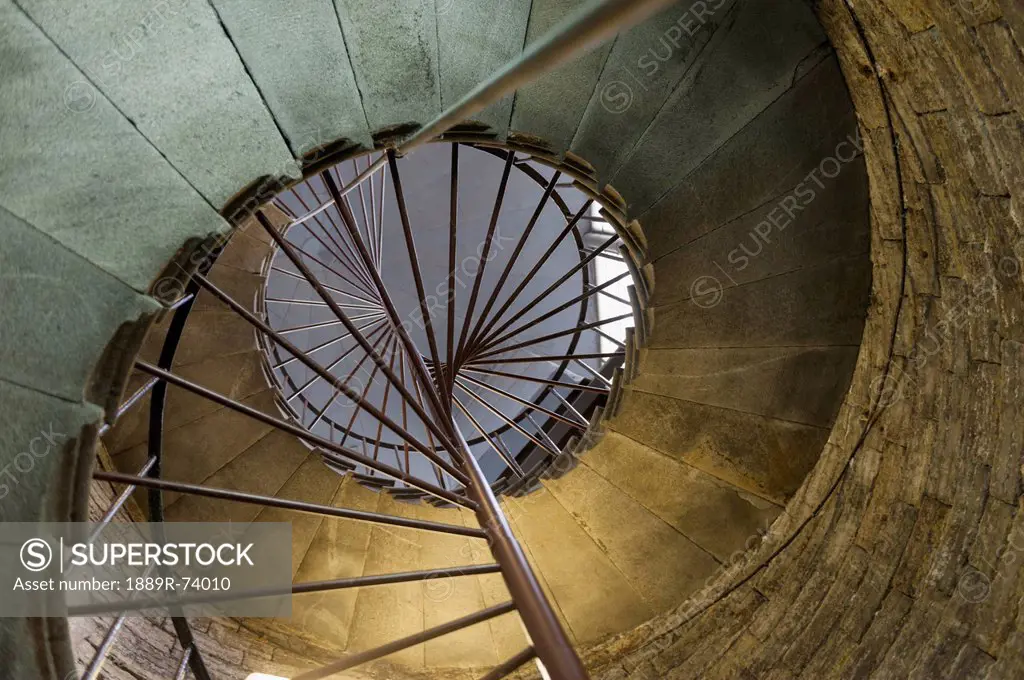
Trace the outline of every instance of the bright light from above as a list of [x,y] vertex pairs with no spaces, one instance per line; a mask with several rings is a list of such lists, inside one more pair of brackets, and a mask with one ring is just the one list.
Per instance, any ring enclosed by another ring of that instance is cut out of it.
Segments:
[[246,680],[289,680],[286,678],[260,673],[253,673],[247,676]]

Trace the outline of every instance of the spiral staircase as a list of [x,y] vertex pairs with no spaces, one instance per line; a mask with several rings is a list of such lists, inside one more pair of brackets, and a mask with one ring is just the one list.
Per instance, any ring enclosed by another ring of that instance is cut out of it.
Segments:
[[[0,0],[0,196],[2,287],[4,521],[290,521],[294,612],[286,619],[94,618],[2,619],[0,645],[9,678],[385,678],[993,677],[1015,677],[1024,656],[1020,618],[1020,345],[1019,190],[1014,111],[1024,109],[1023,15],[1012,0],[904,3],[719,0],[693,3],[554,0],[344,0],[160,2]],[[934,359],[920,350],[937,322],[949,333]],[[995,594],[975,599],[961,586],[977,572]],[[42,433],[60,433],[44,455],[22,453]],[[1001,131],[998,145],[976,131],[979,119]],[[958,303],[972,319],[964,328],[948,320]]]

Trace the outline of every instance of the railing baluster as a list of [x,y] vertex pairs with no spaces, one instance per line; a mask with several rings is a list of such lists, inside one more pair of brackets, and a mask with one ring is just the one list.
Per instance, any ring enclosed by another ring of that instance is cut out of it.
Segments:
[[480,330],[493,306],[499,296],[521,253],[530,235],[533,231],[545,207],[553,192],[561,173],[556,171],[545,188],[542,198],[522,233],[515,248],[492,291],[476,325],[471,334],[469,344],[474,344],[478,338]]
[[313,514],[450,534],[479,538],[486,538],[486,533],[481,530],[462,526],[400,517],[377,513],[323,505],[256,494],[240,491],[147,477],[142,477],[111,472],[98,471],[93,474],[93,478],[102,481],[132,484],[137,486],[217,499],[264,506]]
[[463,404],[453,395],[453,399],[461,411],[485,440],[513,472],[516,476],[521,478],[524,473],[521,467],[515,459],[507,454],[507,452],[494,441],[491,436],[486,430]]
[[194,644],[184,648],[182,656],[175,676],[175,680],[184,680],[185,676],[187,672],[190,659],[193,652]]
[[509,178],[515,157],[515,152],[509,150],[506,160],[484,242],[483,251],[480,257],[480,265],[476,271],[467,309],[460,334],[456,352],[456,366],[462,363],[462,358],[467,347],[469,328],[479,293],[480,287],[489,257],[494,235],[506,192]]
[[573,218],[569,220],[563,230],[559,233],[533,267],[522,279],[518,285],[483,329],[479,335],[486,339],[492,329],[500,320],[541,269],[547,262],[567,236],[577,228],[580,220],[591,207],[593,200],[587,200]]
[[[455,385],[471,397],[488,411],[500,419],[536,445],[551,456],[557,456],[560,452],[555,448],[549,448],[545,442],[537,438],[526,430],[516,422],[497,409],[471,390],[466,387],[458,378]],[[465,406],[459,402],[456,397],[456,402],[460,407],[460,409],[465,411]]]
[[581,259],[580,262],[553,283],[524,307],[517,312],[516,316],[506,322],[497,329],[491,332],[483,341],[485,345],[509,327],[517,318],[521,318],[529,311],[546,299],[555,290],[584,268],[596,257],[596,253],[608,248],[618,240],[618,236],[613,236],[600,245],[597,251]]
[[571,390],[578,390],[605,394],[609,391],[607,388],[584,384],[568,383],[526,375],[509,373],[476,367],[468,366],[462,369],[468,372],[484,374],[549,385],[556,387],[562,387]]
[[[287,242],[274,230],[264,214],[257,213],[257,219],[305,277],[344,325],[402,396],[427,428],[444,444],[451,450],[450,440],[446,432],[414,401],[412,396],[394,373],[389,369],[380,354],[374,351],[365,338],[357,331],[349,318],[337,303],[327,293]],[[371,273],[379,287],[379,292],[397,333],[408,350],[414,368],[419,355],[411,356],[415,349],[408,337],[375,269]],[[338,190],[329,175],[322,175],[332,194]],[[428,457],[432,457],[433,453],[410,441],[412,446]],[[342,212],[344,219],[351,233],[355,226],[351,222],[350,215]],[[368,257],[368,253],[361,242],[356,242],[365,261]],[[438,464],[451,475],[450,466],[442,460]],[[464,477],[457,473],[452,476],[464,483]],[[345,395],[351,399],[353,393],[348,390]],[[389,425],[389,429],[398,433],[393,426]],[[353,234],[353,238],[357,238],[358,234]],[[312,364],[310,368],[317,370]]]
[[126,614],[122,613],[117,616],[105,635],[92,659],[82,675],[80,680],[97,680],[109,654],[114,645],[126,619]]
[[[116,423],[119,418],[137,403],[159,382],[155,379],[150,379],[143,384],[131,397],[121,404],[115,413],[112,422]],[[98,430],[99,437],[104,435],[111,429],[111,423],[104,423]]]
[[458,211],[459,199],[458,194],[459,144],[452,144],[449,220],[449,249],[446,310],[447,314],[447,334],[446,369],[445,373],[447,394],[450,408],[450,401],[454,386],[454,378],[456,362],[455,357],[455,313],[456,291],[455,282],[456,272]]
[[285,420],[270,415],[200,386],[174,374],[146,363],[137,361],[136,366],[142,370],[159,377],[165,382],[176,385],[210,400],[284,431],[288,432],[303,440],[326,449],[325,456],[333,455],[343,460],[349,459],[395,479],[403,481],[430,494],[459,505],[472,508],[473,503],[454,494],[434,486],[388,465],[376,462],[357,452],[342,447],[327,439]]
[[529,410],[534,410],[571,427],[581,430],[585,430],[585,427],[574,421],[532,402],[507,391],[468,376],[463,376],[463,380],[510,400],[525,406]]
[[530,646],[504,662],[479,680],[501,680],[532,660],[537,656],[535,648]]
[[350,655],[332,663],[319,668],[301,673],[291,680],[320,680],[343,671],[459,630],[497,617],[515,610],[517,605],[510,601],[420,632],[370,650]]

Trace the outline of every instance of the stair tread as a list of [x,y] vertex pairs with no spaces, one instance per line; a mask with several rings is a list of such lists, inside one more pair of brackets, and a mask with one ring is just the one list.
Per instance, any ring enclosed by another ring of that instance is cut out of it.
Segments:
[[[197,363],[212,357],[219,357],[233,354],[250,352],[258,349],[254,328],[243,318],[226,307],[223,311],[212,310],[200,310],[190,314],[178,344],[174,362],[175,371],[180,366]],[[145,339],[140,354],[141,359],[153,362],[158,358],[165,342],[166,330],[170,321],[170,314],[160,324],[152,329]]]
[[287,3],[255,3],[233,0],[214,0],[213,5],[217,10],[277,122],[288,138],[293,153],[298,157],[315,147],[343,138],[368,146],[373,145],[339,22],[332,3],[321,0],[293,0]]
[[[165,432],[163,446],[162,474],[166,479],[195,484],[200,483],[263,437],[272,428],[232,409],[224,408],[211,413],[176,429]],[[148,457],[147,444],[141,444],[114,455],[114,459],[119,469],[134,474]],[[274,413],[274,392],[268,389],[240,401],[244,404],[267,413]],[[172,503],[179,494],[172,492],[165,492],[165,503]]]
[[828,436],[828,429],[808,426],[632,390],[619,415],[607,427],[668,456],[684,461],[744,490],[781,503],[794,492],[817,459]]
[[[325,466],[317,455],[311,453],[274,496],[278,498],[295,500],[328,506],[334,498],[345,478]],[[292,524],[292,570],[293,580],[316,533],[325,518],[323,516],[270,507],[263,507],[254,520],[260,522],[288,522]]]
[[[296,583],[362,576],[372,529],[369,523],[329,517],[322,521],[302,560],[295,577]],[[344,648],[351,628],[359,589],[345,589],[297,596],[293,603],[293,611],[289,623]],[[380,494],[355,484],[351,476],[346,476],[330,504],[337,507],[376,513],[379,506]]]
[[515,533],[527,551],[530,560],[578,644],[586,644],[633,627],[650,618],[655,612],[643,599],[594,540],[546,489],[542,488],[524,499],[505,499],[503,505]]
[[[45,0],[27,0],[21,5],[66,54],[87,70],[100,70],[95,82],[104,95],[133,120],[144,135],[212,205],[220,207],[257,176],[296,175],[297,169],[285,142],[210,4],[187,2],[158,17],[160,30],[145,31],[145,47],[132,43],[108,27],[122,25],[126,14],[137,14],[138,8],[131,2],[92,0],[64,7]],[[112,54],[119,56],[116,72],[108,65]]]
[[[586,54],[543,75],[517,92],[512,117],[511,130],[538,136],[547,142],[557,154],[568,149],[592,95],[611,45],[606,43]],[[526,42],[527,47],[536,41],[585,3],[581,0],[533,0]]]
[[[299,467],[310,455],[309,450],[292,435],[278,430],[271,430],[211,475],[201,482],[205,486],[242,491],[263,496],[276,496]],[[250,522],[260,513],[261,505],[220,500],[184,494],[179,497],[166,508],[166,516],[169,521],[217,521]]]
[[[479,579],[475,576],[460,576],[453,578],[441,578],[424,581],[421,585],[424,601],[423,627],[428,628],[480,611],[487,606]],[[504,659],[497,657],[491,629],[488,625],[476,625],[424,644],[425,665],[429,667],[468,667],[473,668],[492,667]],[[421,532],[420,564],[441,567],[459,567],[473,564],[474,549],[486,551],[486,541],[462,536]],[[462,524],[462,511],[455,509],[440,509],[427,504],[417,506],[416,513],[419,519],[458,525]]]
[[19,384],[31,385],[45,392],[73,401],[82,401],[104,347],[123,323],[133,322],[160,309],[152,299],[142,296],[120,281],[62,246],[4,209],[0,207],[0,231],[4,236],[4,246],[0,253],[0,311],[4,320],[1,340],[4,348],[0,364],[0,377]]
[[393,0],[384,11],[376,0],[335,0],[350,58],[362,96],[363,106],[371,130],[412,123],[424,124],[440,112],[440,91],[438,77],[437,26],[433,3],[425,3],[420,0]]
[[[765,204],[776,206],[828,158],[835,155],[840,144],[845,141],[853,147],[858,141],[857,120],[845,98],[845,82],[836,57],[830,57],[811,70],[739,132],[715,150],[685,181],[664,194],[640,219],[648,244],[648,256],[654,261],[717,228],[738,219]],[[845,165],[837,182],[852,181],[859,171]],[[831,190],[831,180],[824,189],[812,180],[806,185],[813,188],[815,205],[823,190]],[[798,205],[809,210],[807,194],[801,192]],[[857,149],[843,146],[840,153],[846,158]],[[850,188],[851,195],[860,195],[862,189]],[[863,211],[868,204],[862,202],[854,211]],[[784,128],[787,134],[776,134]]]
[[[14,172],[5,173],[0,192],[3,207],[141,293],[147,291],[155,276],[187,239],[225,231],[227,225],[211,205],[161,156],[120,111],[85,81],[81,71],[14,5],[6,2],[0,9],[2,32],[0,63],[19,67],[3,72],[8,87],[20,93],[0,102],[0,115],[5,120],[18,121],[17,134],[0,136],[0,155]],[[88,41],[98,32],[113,37],[112,31],[84,30],[81,36]],[[53,144],[54,129],[63,131],[61,144]],[[67,101],[68,106],[51,106],[49,103]],[[55,5],[52,11],[65,13]]]
[[[523,49],[532,0],[486,0],[463,4],[455,0],[438,0],[437,5],[437,27],[439,38],[442,107],[447,108],[519,55]],[[511,116],[514,95],[509,95],[472,117],[489,125],[492,131],[502,138],[507,132]]]
[[736,551],[751,547],[759,541],[759,535],[781,511],[780,507],[747,494],[701,470],[676,460],[613,432],[609,432],[596,447],[587,453],[584,465],[606,479],[723,563],[728,562]]
[[[232,399],[244,399],[270,388],[262,372],[262,355],[258,352],[245,352],[207,359],[193,364],[176,367],[174,373]],[[113,455],[144,442],[148,439],[148,428],[150,413],[150,394],[146,394],[120,418],[104,439]],[[164,432],[173,430],[225,407],[174,385],[169,385],[167,391],[164,415]],[[129,396],[134,392],[130,385],[125,394]],[[142,375],[147,381],[150,377]]]
[[739,348],[654,349],[646,350],[640,373],[632,384],[633,389],[647,393],[822,427],[830,426],[845,394],[848,378],[852,373],[858,354],[857,347]]
[[[423,585],[417,582],[388,585],[384,587],[364,588],[359,590],[352,624],[350,628],[347,651],[351,653],[367,650],[383,643],[423,631],[424,609]],[[422,532],[407,528],[377,525],[372,527],[363,573],[378,574],[401,572],[424,568],[420,559]],[[417,506],[400,503],[386,494],[379,494],[378,512],[401,517],[417,518]],[[391,659],[400,664],[417,668],[424,667],[424,645],[420,644],[392,655]]]
[[697,19],[692,9],[676,3],[649,20],[619,35],[612,49],[572,142],[571,150],[591,163],[605,183],[613,176],[679,83],[713,33],[726,22],[734,3],[730,0],[711,12],[707,12]]
[[[789,89],[801,62],[826,39],[812,11],[801,0],[785,0],[773,3],[743,3],[738,9],[735,22],[724,34],[716,36],[717,44],[704,51],[685,81],[671,96],[612,180],[616,188],[629,201],[629,215],[639,216],[663,194],[676,185],[705,159]],[[703,121],[695,126],[691,121]]]
[[718,570],[719,562],[709,553],[586,466],[581,466],[570,476],[544,482],[544,486],[600,546],[607,556],[656,613],[665,611],[678,604],[689,594],[699,589]]

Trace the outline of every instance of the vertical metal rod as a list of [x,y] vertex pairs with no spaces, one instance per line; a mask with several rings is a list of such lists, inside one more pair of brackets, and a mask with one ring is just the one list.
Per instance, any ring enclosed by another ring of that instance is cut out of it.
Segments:
[[486,338],[488,333],[517,299],[522,292],[552,255],[560,244],[577,226],[580,220],[591,207],[593,200],[587,200],[573,218],[567,222],[566,226],[553,241],[545,252],[526,276],[522,279],[517,287],[484,329],[480,335]]
[[612,386],[612,382],[606,377],[587,364],[579,357],[573,357],[573,361],[583,368],[593,376],[610,388]]
[[[480,348],[484,353],[491,348],[527,330],[538,327],[541,323],[563,311],[589,298],[604,289],[611,286],[630,275],[627,271],[605,282],[599,286],[590,289],[534,319],[524,322],[513,330],[506,333],[498,339],[489,340]],[[611,319],[605,319],[601,323],[608,323]],[[632,311],[631,313],[625,316],[632,316]]]
[[192,644],[190,646],[184,649],[180,663],[175,676],[175,680],[184,680],[188,667],[189,661],[191,657],[193,649]]
[[633,318],[633,314],[629,313],[580,325],[572,328],[538,337],[505,347],[497,347],[495,346],[512,338],[517,334],[530,329],[525,327],[507,335],[491,343],[486,347],[484,352],[475,356],[474,360],[483,360],[501,354],[514,351],[569,335],[577,334],[587,330],[595,330],[601,326]]
[[481,436],[485,438],[491,447],[514,473],[517,477],[522,478],[524,473],[521,467],[515,459],[509,456],[502,448],[498,446],[477,420],[460,400],[453,395],[453,399],[460,411],[464,414]]
[[[384,207],[386,191],[387,173],[382,172],[380,176],[381,178],[381,189],[380,200],[378,208],[378,223],[380,228],[378,230],[378,253],[382,253],[383,248]],[[383,165],[387,160],[387,154],[383,152],[377,162]]]
[[446,386],[449,405],[454,385],[454,376],[456,371],[454,354],[455,310],[456,294],[455,285],[457,246],[458,194],[459,144],[455,143],[452,147],[450,197],[449,234],[449,272],[447,284],[447,344],[446,361],[447,365],[446,376],[447,382]]
[[[285,399],[286,403],[290,404],[292,400],[302,395],[302,393],[317,381],[322,379],[319,374],[314,374],[314,376]],[[344,351],[335,361],[325,367],[325,371],[331,371],[340,363],[359,347],[355,345]],[[372,336],[387,330],[388,326],[383,325],[367,334],[368,339]],[[351,372],[344,380],[346,383],[352,378]],[[335,390],[334,394],[337,395],[339,391]]]
[[[421,406],[425,406],[420,386],[420,382],[413,377],[412,382],[418,400]],[[428,441],[436,451],[437,447],[431,434],[428,429],[427,433]],[[447,488],[443,478],[439,475],[438,482],[442,488]],[[411,367],[410,372],[411,374]]]
[[[89,544],[95,542],[101,532],[112,520],[135,491],[137,487],[134,485],[127,485],[121,493],[111,505],[100,520],[87,540]],[[156,457],[150,456],[136,474],[141,477],[147,476],[157,462]]]
[[[529,412],[526,412],[526,417],[549,446],[551,450],[558,450],[558,446],[550,436],[537,422]],[[580,428],[581,430],[586,428]]]
[[[615,338],[599,328],[594,328],[596,333],[612,343],[620,349],[623,349],[627,346],[623,342]],[[632,317],[632,314],[628,315]]]
[[503,514],[490,486],[477,461],[469,452],[469,447],[453,419],[450,424],[462,451],[463,466],[472,481],[466,490],[476,503],[475,510],[479,524],[490,536],[489,545],[496,562],[502,567],[502,575],[529,636],[538,650],[538,654],[551,677],[556,680],[588,680],[588,676],[568,637],[563,629]]
[[[412,231],[397,164],[397,160],[393,152],[388,150],[389,166],[393,182],[398,209],[402,225],[416,289],[419,300],[420,313],[424,324],[432,360],[435,366],[440,366],[440,356],[434,331],[430,311],[427,306],[425,289],[419,262],[419,257]],[[435,384],[440,385],[440,375]],[[432,387],[436,391],[440,392],[439,387]]]
[[530,646],[520,652],[502,663],[490,671],[487,675],[483,676],[480,680],[500,680],[506,677],[535,658],[537,654],[534,647]]
[[[408,444],[403,441],[405,468],[406,472],[411,472],[410,450]],[[405,356],[404,351],[398,353],[400,365],[400,376],[404,383],[405,380]],[[407,405],[403,399],[401,402],[402,418],[402,424],[404,428],[408,428]],[[440,479],[442,477],[435,465],[435,471]],[[432,447],[434,442],[430,441]],[[397,450],[396,455],[397,458]]]
[[[325,348],[342,340],[351,336],[348,332],[336,338],[332,338],[317,346],[306,351],[307,356],[311,355],[315,352]],[[375,315],[374,319],[359,327],[359,330],[363,330],[381,322],[384,316],[383,311],[380,315]],[[272,369],[279,369],[297,360],[294,356],[291,358],[271,366]]]
[[549,448],[545,442],[537,438],[526,430],[512,419],[496,408],[467,387],[461,380],[457,380],[456,385],[464,392],[470,396],[488,411],[503,421],[518,432],[550,455],[557,456],[560,452],[555,448]]
[[[337,390],[334,390],[331,398],[320,411],[315,419],[309,424],[308,429],[312,429],[326,414],[329,409],[336,401],[340,394]],[[346,384],[353,378],[356,372],[361,368],[367,357],[364,355],[353,369],[349,373],[344,380]],[[382,334],[381,337],[374,341],[375,348],[379,340],[386,338],[388,334]],[[386,331],[390,327],[386,326],[381,326],[380,330]],[[366,399],[366,389],[361,396]],[[404,424],[402,429],[408,429]],[[340,441],[343,445],[345,440]],[[368,340],[371,333],[367,335]],[[350,351],[356,349],[354,346]],[[372,385],[372,376],[370,383]]]
[[605,359],[623,356],[624,352],[619,351],[607,353],[585,353],[554,355],[540,355],[524,357],[474,359],[469,363],[475,365],[503,364],[578,361],[584,359]]
[[[521,317],[545,299],[556,289],[589,264],[600,252],[609,247],[618,240],[618,236],[614,235],[599,246],[598,250],[584,258],[576,265],[553,283],[524,307],[518,311],[517,316]],[[497,329],[491,332],[489,336],[482,342],[488,342],[494,337],[501,333],[505,330],[515,321],[515,317],[506,322]]]
[[[449,502],[466,507],[472,507],[473,503],[419,479],[406,474],[398,469],[383,463],[376,462],[357,452],[338,445],[326,438],[312,433],[288,420],[272,416],[194,383],[175,374],[142,361],[136,360],[135,366],[145,372],[161,378],[164,383],[172,384],[297,437],[302,440],[324,449],[320,454],[330,459],[339,459],[347,464],[350,460],[376,470],[387,476],[406,483]],[[456,474],[461,478],[464,474],[456,470]],[[98,472],[94,477],[103,478]],[[136,480],[139,485],[144,484]]]
[[[320,297],[324,300],[350,333],[404,398],[410,402],[410,406],[426,427],[434,433],[443,444],[449,445],[449,437],[438,425],[418,404],[413,402],[412,396],[394,373],[386,365],[383,359],[369,344],[365,337],[359,333],[346,314],[327,292],[308,268],[282,237],[274,232],[272,227],[263,212],[257,212],[256,216],[261,225],[270,232],[271,237],[276,241],[292,262],[308,280]],[[393,324],[398,324],[395,330],[411,352],[416,350],[401,325],[396,312],[385,289],[381,288],[380,293]],[[368,253],[360,242],[360,252],[365,257]],[[332,195],[336,189],[332,179],[329,184],[332,188]],[[375,279],[379,279],[379,273],[374,270]],[[414,447],[422,451],[414,442],[409,441]],[[346,397],[353,398],[347,392]],[[317,371],[315,365],[310,367]],[[350,230],[355,225],[349,225]],[[326,180],[330,175],[325,175]]]
[[[325,289],[334,293],[359,300],[371,304],[375,304],[374,301],[364,298],[343,290],[326,284],[322,284]],[[293,278],[305,281],[305,278],[300,275],[275,265],[271,265],[270,271],[277,272]]]
[[554,190],[561,173],[558,171],[554,172],[545,189],[537,207],[527,224],[519,239],[515,248],[490,296],[470,337],[469,345],[473,345],[496,300],[499,296],[523,249],[529,237],[539,220],[548,201]]
[[[406,350],[414,378],[422,382],[433,413],[438,417],[436,421],[425,414],[419,404],[414,402],[408,390],[386,366],[379,356],[374,355],[374,360],[382,369],[387,378],[394,384],[403,398],[410,402],[410,406],[426,427],[433,433],[449,452],[455,451],[449,434],[438,425],[445,420],[440,420],[438,414],[446,414],[447,410],[444,406],[427,370],[422,356],[409,335],[376,268],[371,268],[371,274],[378,289],[381,300],[387,310],[395,330]],[[369,253],[358,234],[350,211],[342,210],[342,217],[364,261],[369,260]],[[327,173],[323,175],[332,194],[337,190],[337,186]],[[262,221],[266,218],[257,213],[257,218]],[[345,315],[338,307],[336,314]]]
[[[379,450],[381,442],[382,432],[382,424],[378,422],[378,426],[376,435],[374,452],[373,456],[374,460],[378,460]],[[391,389],[391,383],[386,383],[382,404],[382,411],[387,412],[389,396]],[[390,367],[394,369],[396,358],[400,353],[397,341],[393,346],[391,354]]]
[[515,152],[510,150],[507,156],[484,243],[484,248],[480,258],[480,265],[476,272],[467,310],[460,333],[455,362],[456,368],[461,364],[468,339],[469,324],[471,323],[483,276],[489,257],[495,231],[505,195],[510,174],[515,158]]
[[[382,265],[382,256],[380,246],[381,242],[379,232],[381,226],[377,219],[376,211],[375,185],[371,177],[369,184],[370,221],[374,228],[373,230],[378,240],[377,261],[378,270]],[[369,154],[366,158],[367,164],[371,163]]]
[[570,401],[561,395],[553,388],[551,392],[563,405],[566,409],[576,417],[584,427],[589,426],[589,422],[573,405]]
[[[372,296],[374,293],[366,284],[361,282],[361,276],[356,279],[351,279],[300,246],[292,243],[294,249],[350,285],[359,292]],[[357,298],[364,302],[373,303],[372,298]],[[339,263],[348,268],[345,264],[344,260],[337,258]]]
[[567,383],[550,379],[541,378],[527,375],[509,373],[476,367],[470,367],[468,366],[464,368],[467,372],[478,373],[519,380],[560,387],[570,390],[579,390],[607,394],[609,389],[585,384]]
[[[194,279],[250,324],[271,338],[329,384],[342,392],[345,396],[361,405],[371,416],[383,422],[392,431],[426,456],[433,460],[459,481],[465,482],[464,476],[441,458],[417,438],[402,428],[385,414],[364,399],[335,376],[327,371],[318,363],[309,358],[304,352],[242,306],[200,274],[195,274]],[[326,298],[339,318],[356,339],[361,340],[365,350],[375,361],[380,360],[379,366],[386,367],[376,351],[361,333],[357,332],[349,319],[328,295]],[[310,282],[316,287],[317,283],[314,277]],[[258,217],[265,219],[262,213],[257,213]],[[282,247],[288,253],[294,254]]]
[[494,606],[406,637],[370,650],[348,655],[339,660],[322,667],[301,673],[292,680],[320,680],[354,667],[389,655],[399,651],[488,620],[515,610],[516,606],[512,601]]
[[[346,257],[355,269],[359,272],[361,280],[372,289],[372,285],[367,275],[367,271],[361,264],[353,251],[350,243],[344,238],[343,231],[330,211],[326,211],[326,217],[345,246]],[[337,195],[331,194],[331,198],[336,210],[340,213],[343,205],[350,208],[349,198],[341,192],[340,187]],[[311,181],[306,183],[318,203],[326,202],[320,198],[315,186]],[[323,171],[326,174],[330,171]]]
[[[339,235],[345,243],[351,256],[355,259],[356,265],[364,275],[364,279],[368,285],[372,288],[372,283],[368,277],[367,263],[361,262],[349,242],[342,235],[344,232],[335,219],[333,215],[328,214],[329,219]],[[323,176],[332,174],[336,179],[336,184],[339,188],[344,185],[338,166],[326,169],[321,172],[321,179],[323,182]],[[334,200],[332,195],[332,199],[340,218],[342,204],[349,212],[353,212],[349,197],[341,195],[340,200]],[[370,262],[368,266],[372,267],[374,263]],[[310,187],[316,192],[311,182]]]
[[[145,383],[128,399],[120,405],[111,421],[115,424],[119,418],[137,403],[159,382],[155,379],[150,379]],[[111,428],[111,422],[102,424],[98,431],[99,436],[105,435]]]
[[81,676],[81,680],[97,680],[105,662],[121,630],[127,615],[123,613],[116,617],[116,618],[104,637],[99,646],[89,665]]
[[[308,224],[305,228],[312,235],[333,255],[338,259],[339,263],[343,266],[358,280],[369,286],[369,282],[356,263],[347,255],[348,246],[335,223],[332,215],[325,211],[328,221],[334,226],[334,230],[342,240],[341,244],[335,239],[331,232],[321,220],[319,215],[315,216],[314,220],[316,224],[336,247],[337,251],[331,250],[314,232]],[[317,203],[324,203],[319,197],[312,183],[306,183]],[[304,200],[298,192],[293,192],[297,200],[308,210],[308,206]]]
[[584,431],[585,427],[574,421],[528,400],[502,389],[473,378],[469,376],[464,376],[461,379],[526,407],[529,410],[533,410],[541,413],[568,426]]
[[[345,429],[344,434],[340,442],[341,446],[345,444],[362,409],[357,406],[354,410]],[[364,401],[373,385],[379,369],[375,366],[365,384],[361,396]],[[393,333],[389,333],[386,337],[383,352],[386,355],[394,350],[394,338]],[[354,370],[357,370],[363,363],[361,362]],[[368,357],[364,356],[364,360]]]
[[[363,222],[366,229],[367,239],[372,245],[371,250],[374,262],[379,264],[379,253],[376,253],[376,245],[377,241],[375,232],[368,216],[365,200],[365,196],[362,185],[359,185],[358,190],[360,210],[363,218]],[[354,170],[358,175],[359,169],[358,164],[355,158],[352,159]],[[373,214],[371,208],[370,214]],[[336,173],[339,171],[335,168]]]

